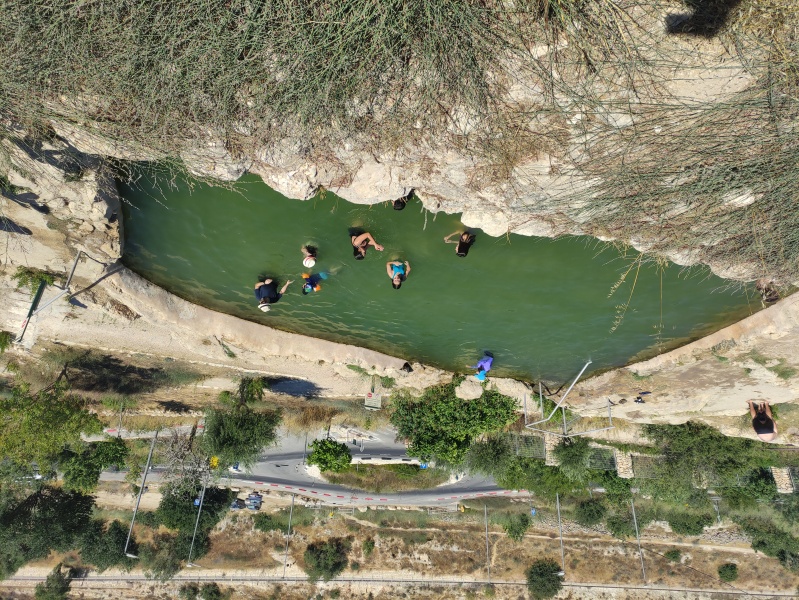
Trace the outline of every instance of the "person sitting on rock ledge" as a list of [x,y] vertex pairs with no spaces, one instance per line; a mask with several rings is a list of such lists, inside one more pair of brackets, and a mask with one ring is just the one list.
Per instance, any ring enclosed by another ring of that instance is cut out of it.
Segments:
[[752,420],[753,427],[759,438],[764,441],[773,441],[777,436],[777,427],[772,414],[768,401],[764,401],[759,403],[749,400],[747,402]]
[[272,309],[270,305],[279,301],[293,280],[287,280],[278,293],[277,286],[273,279],[268,278],[263,281],[257,282],[254,287],[255,298],[259,300],[258,308],[265,313]]
[[494,357],[491,352],[485,351],[484,355],[476,365],[469,367],[478,369],[477,373],[475,374],[475,378],[479,381],[485,381],[486,377],[486,373],[491,370]]

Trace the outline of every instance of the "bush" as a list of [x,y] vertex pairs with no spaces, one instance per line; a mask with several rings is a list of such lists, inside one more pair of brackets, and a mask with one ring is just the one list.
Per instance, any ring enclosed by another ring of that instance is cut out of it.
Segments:
[[303,556],[307,573],[310,581],[315,582],[321,579],[328,582],[346,569],[348,563],[347,554],[350,549],[350,541],[342,538],[332,538],[322,542],[316,542],[309,544]]
[[371,538],[367,538],[362,544],[362,550],[365,557],[370,556],[374,550],[375,546],[375,541]]
[[618,538],[623,539],[635,536],[635,525],[631,514],[616,514],[607,518],[606,522],[606,526],[613,536]]
[[699,514],[682,511],[676,511],[667,514],[667,520],[673,532],[680,535],[699,535],[703,532],[704,528],[712,524],[714,520],[713,514]]
[[199,595],[202,600],[222,600],[224,597],[217,583],[212,582],[203,584],[200,590]]
[[509,516],[503,526],[503,528],[510,539],[516,541],[521,541],[532,522],[531,516],[526,513],[517,514]]
[[726,563],[718,567],[718,574],[720,579],[725,582],[730,582],[735,581],[738,577],[738,571],[736,563]]
[[506,489],[524,489],[548,499],[554,499],[557,494],[564,495],[572,492],[579,486],[566,477],[559,468],[545,465],[544,460],[520,457],[514,457],[505,464],[504,470],[496,472],[494,476],[498,485]]
[[559,574],[561,570],[560,566],[554,561],[550,559],[536,560],[526,571],[527,586],[532,599],[541,600],[554,597],[562,589],[562,581]]
[[671,562],[679,562],[681,558],[681,552],[676,549],[672,549],[665,552],[664,555],[667,560]]
[[182,585],[179,590],[179,598],[182,600],[196,600],[199,594],[200,589],[198,584],[195,582],[189,582]]
[[312,450],[307,459],[308,464],[314,465],[318,465],[321,471],[341,472],[347,469],[351,463],[352,457],[349,449],[345,443],[341,443],[328,438],[324,439],[314,440],[311,445]]
[[605,504],[601,498],[594,498],[580,502],[577,506],[575,517],[577,522],[588,527],[594,526],[602,521],[607,511]]
[[[104,521],[99,520],[92,520],[81,537],[80,544],[81,559],[84,563],[93,565],[99,573],[111,567],[120,565],[127,570],[131,569],[133,565],[133,560],[125,556],[124,551],[127,540],[128,528],[118,520],[111,522],[106,529]],[[129,544],[128,552],[136,554],[136,542],[132,538]]]
[[609,471],[600,471],[595,478],[596,481],[605,491],[604,497],[607,503],[615,507],[627,506],[632,497],[631,486],[631,480],[619,477],[615,472]]
[[13,334],[7,331],[0,331],[0,355],[2,355],[11,345],[15,337]]
[[769,556],[777,558],[783,566],[793,571],[799,571],[799,540],[788,531],[783,529],[767,519],[762,517],[751,517],[737,520],[745,533],[750,537],[752,548]]

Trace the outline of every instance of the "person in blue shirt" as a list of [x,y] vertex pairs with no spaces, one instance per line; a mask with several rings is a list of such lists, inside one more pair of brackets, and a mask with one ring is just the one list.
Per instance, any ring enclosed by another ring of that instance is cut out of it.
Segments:
[[267,312],[271,309],[271,305],[279,301],[293,280],[287,280],[283,287],[278,292],[277,285],[272,278],[268,278],[263,281],[257,282],[254,287],[254,293],[256,298],[259,302],[258,307],[262,312]]
[[386,263],[387,275],[391,278],[394,289],[399,289],[403,281],[405,281],[411,270],[411,268],[408,261],[390,261]]
[[321,290],[321,281],[328,280],[328,273],[323,272],[316,274],[308,273],[304,273],[302,277],[304,281],[302,290],[303,296],[313,292],[317,292]]
[[479,381],[485,381],[486,376],[487,372],[491,370],[494,358],[492,352],[485,351],[484,355],[476,365],[469,367],[471,368],[475,368],[478,370],[474,377]]

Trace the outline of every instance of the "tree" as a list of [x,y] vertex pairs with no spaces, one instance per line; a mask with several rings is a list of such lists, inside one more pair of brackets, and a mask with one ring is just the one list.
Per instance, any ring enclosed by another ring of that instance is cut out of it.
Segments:
[[580,437],[575,438],[565,438],[558,444],[554,450],[554,455],[558,460],[561,471],[572,481],[579,483],[583,483],[587,480],[589,472],[588,461],[590,454],[590,447],[587,439]]
[[224,410],[211,408],[206,411],[203,444],[208,455],[217,457],[221,468],[226,468],[236,463],[241,463],[246,466],[254,464],[263,448],[273,443],[276,437],[276,430],[281,421],[281,412],[275,411],[255,412],[245,406]]
[[44,486],[33,493],[8,502],[5,509],[0,513],[0,579],[7,578],[28,561],[45,557],[53,550],[64,552],[74,549],[90,521],[94,504],[93,497]]
[[182,585],[179,590],[179,598],[182,600],[196,600],[200,590],[199,585],[195,582],[189,582]]
[[736,563],[725,563],[718,567],[718,574],[720,579],[725,582],[730,582],[735,581],[738,577],[738,571]]
[[549,559],[542,559],[534,562],[526,571],[527,585],[531,598],[539,600],[555,597],[562,587],[562,583],[560,573],[561,569],[556,561]]
[[427,388],[420,398],[399,394],[393,399],[391,421],[398,431],[398,437],[409,441],[409,454],[425,459],[433,458],[454,465],[462,463],[473,440],[483,434],[499,431],[516,419],[517,400],[486,389],[480,398],[464,401],[455,395],[456,380],[450,383]]
[[488,436],[485,440],[473,442],[465,456],[464,466],[471,473],[475,473],[487,476],[491,476],[506,469],[513,457],[511,445],[506,436],[498,435]]
[[307,460],[308,464],[314,465],[318,465],[321,471],[341,472],[347,469],[351,463],[352,457],[349,449],[345,443],[340,443],[328,438],[324,439],[314,440],[311,445],[312,450]]
[[65,488],[89,493],[95,489],[99,481],[100,474],[104,468],[114,465],[122,465],[130,451],[123,440],[118,438],[113,438],[105,442],[93,443],[81,452],[66,451],[62,455],[60,462],[64,475]]
[[67,574],[62,573],[62,566],[60,562],[47,577],[45,581],[36,585],[34,596],[35,600],[66,600],[70,589],[71,577]]
[[323,542],[319,541],[309,544],[303,556],[309,580],[315,582],[321,579],[328,581],[334,578],[346,568],[348,562],[347,554],[350,549],[350,541],[342,538],[331,538]]
[[578,523],[585,526],[590,527],[601,522],[605,515],[607,510],[602,498],[592,498],[581,502],[577,505],[575,518]]
[[236,392],[223,391],[219,396],[219,401],[224,405],[231,407],[245,407],[255,402],[259,402],[263,400],[265,390],[268,386],[264,378],[260,377],[256,378],[244,377],[240,381]]
[[56,460],[64,448],[82,448],[81,434],[101,433],[102,427],[98,417],[86,410],[87,400],[67,393],[66,383],[60,381],[36,393],[31,393],[29,384],[17,384],[9,397],[0,397],[0,412],[3,416],[3,426],[0,430],[0,455],[20,464],[35,462],[43,469]]
[[[102,572],[112,567],[121,566],[127,570],[131,569],[135,560],[125,556],[124,552],[128,531],[127,527],[118,520],[113,521],[106,527],[104,521],[95,519],[90,522],[81,537],[79,546],[83,563],[93,565],[98,572]],[[127,551],[135,555],[137,551],[136,541],[132,537]]]

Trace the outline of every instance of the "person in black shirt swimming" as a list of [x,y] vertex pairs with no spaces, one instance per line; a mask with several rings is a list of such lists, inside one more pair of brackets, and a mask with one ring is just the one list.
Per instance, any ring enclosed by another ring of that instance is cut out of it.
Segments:
[[777,436],[777,427],[772,415],[768,401],[757,403],[751,400],[747,402],[749,408],[753,427],[759,438],[764,441],[773,441]]
[[[475,236],[467,231],[465,232],[455,232],[449,235],[444,238],[445,243],[452,243],[456,244],[455,252],[460,257],[466,257],[472,244],[475,242]],[[457,241],[450,239],[455,235],[460,235]]]
[[272,309],[270,305],[279,301],[293,280],[287,280],[278,293],[276,284],[270,277],[262,281],[257,282],[254,287],[255,298],[259,301],[258,308],[265,313]]

